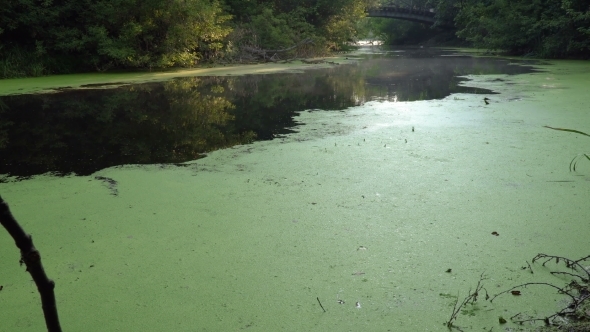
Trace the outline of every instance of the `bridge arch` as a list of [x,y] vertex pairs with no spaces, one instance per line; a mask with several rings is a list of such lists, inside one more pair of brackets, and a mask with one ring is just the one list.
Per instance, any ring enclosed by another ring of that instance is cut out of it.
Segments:
[[[367,17],[380,17],[404,20],[433,25],[436,21],[434,10],[416,9],[392,5],[382,5],[380,6],[367,9]],[[442,28],[452,28],[453,24],[438,25]]]

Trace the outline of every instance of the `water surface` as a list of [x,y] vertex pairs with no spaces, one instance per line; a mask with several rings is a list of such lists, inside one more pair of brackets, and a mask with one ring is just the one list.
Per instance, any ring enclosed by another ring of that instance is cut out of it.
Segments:
[[334,111],[362,105],[369,101],[391,101],[395,102],[440,99],[454,93],[492,93],[488,90],[461,86],[467,80],[459,76],[473,74],[519,74],[533,71],[532,67],[513,63],[503,59],[475,58],[436,50],[408,49],[366,55],[357,63],[307,71],[301,74],[250,75],[226,77],[185,77],[163,82],[125,85],[121,87],[100,86],[95,89],[60,89],[57,93],[7,96],[0,99],[0,175],[23,177],[50,172],[57,175],[75,174],[88,175],[105,168],[127,164],[176,164],[200,158],[207,152],[257,140],[268,140],[293,131],[298,113],[308,109]]
[[[554,61],[533,73],[493,74],[492,66],[531,71],[506,61],[420,54],[423,60],[392,54],[368,55],[367,62],[298,74],[173,80],[159,85],[138,85],[102,91],[108,98],[86,96],[75,90],[28,98],[40,105],[35,114],[49,124],[8,112],[23,135],[9,137],[23,148],[10,150],[22,160],[51,160],[37,165],[77,165],[66,156],[82,156],[86,166],[75,176],[40,175],[18,181],[0,182],[0,192],[26,230],[33,235],[49,277],[55,280],[58,309],[64,330],[94,331],[445,331],[455,300],[461,300],[484,274],[484,286],[491,296],[523,282],[545,282],[564,286],[569,280],[567,275],[551,275],[560,266],[530,262],[539,252],[577,259],[587,255],[590,188],[590,163],[580,162],[576,172],[569,172],[569,162],[576,154],[589,151],[587,137],[546,129],[544,125],[590,131],[589,63],[580,61]],[[6,232],[0,232],[0,327],[10,331],[42,331],[44,327],[38,293],[18,261],[20,253]],[[521,288],[521,296],[503,295],[491,303],[483,297],[460,312],[456,323],[463,331],[518,330],[533,325],[499,324],[499,317],[509,318],[518,313],[543,318],[562,308],[564,296],[541,286]],[[184,162],[182,168],[167,164],[200,155],[212,145],[217,149],[203,158]],[[102,159],[141,165],[97,164],[89,161]],[[447,81],[427,77],[429,72],[447,72]],[[446,63],[464,62],[470,71],[451,66]],[[468,81],[454,78],[472,71]],[[58,97],[69,93],[77,97],[64,101]],[[160,164],[149,164],[154,155]]]

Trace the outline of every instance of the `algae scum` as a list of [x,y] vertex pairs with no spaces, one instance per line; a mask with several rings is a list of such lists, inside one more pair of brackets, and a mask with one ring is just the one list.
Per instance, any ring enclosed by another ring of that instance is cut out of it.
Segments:
[[[533,265],[534,274],[520,268],[539,252],[577,258],[587,254],[588,165],[581,163],[577,173],[570,173],[567,166],[573,155],[587,151],[587,140],[541,127],[547,125],[588,131],[588,64],[581,62],[560,62],[533,73],[533,67],[501,60],[411,50],[363,56],[357,63],[288,74],[179,78],[163,82],[0,98],[1,194],[41,251],[48,275],[55,280],[60,319],[65,330],[104,331],[230,331],[237,330],[268,331],[443,331],[457,297],[461,300],[485,272],[484,286],[491,295],[526,281],[562,282],[564,278],[549,275],[549,268]],[[19,254],[8,235],[0,231],[0,311],[1,331],[43,331],[44,324],[36,289],[17,262]],[[497,320],[524,311],[541,317],[557,310],[563,297],[546,290],[526,288],[518,298],[508,296],[466,307],[455,322],[465,330],[504,329]]]

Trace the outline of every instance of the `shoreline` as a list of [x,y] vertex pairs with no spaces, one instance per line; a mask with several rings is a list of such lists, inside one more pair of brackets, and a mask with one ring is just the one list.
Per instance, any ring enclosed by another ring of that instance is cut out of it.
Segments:
[[355,60],[341,57],[321,57],[322,63],[305,63],[299,60],[288,63],[275,63],[224,65],[216,65],[209,67],[202,67],[186,69],[178,69],[163,71],[152,71],[97,73],[82,73],[44,76],[40,77],[4,79],[0,79],[0,96],[40,93],[53,93],[65,90],[80,89],[115,88],[123,85],[165,81],[175,78],[201,76],[239,76],[251,74],[296,73],[311,69],[329,68],[335,65],[351,63]]

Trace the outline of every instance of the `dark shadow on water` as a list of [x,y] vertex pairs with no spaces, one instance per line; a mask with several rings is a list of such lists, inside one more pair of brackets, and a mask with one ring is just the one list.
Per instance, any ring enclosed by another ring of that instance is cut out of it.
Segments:
[[531,72],[533,67],[516,65],[504,60],[450,56],[441,56],[441,51],[421,50],[408,50],[380,55],[366,55],[367,59],[351,65],[342,65],[327,69],[309,70],[302,74],[285,74],[180,78],[160,83],[149,83],[102,89],[65,90],[51,94],[9,96],[0,98],[0,181],[8,181],[8,176],[25,177],[49,172],[61,176],[69,174],[88,175],[105,168],[127,164],[175,164],[197,159],[211,151],[257,140],[266,140],[292,132],[298,112],[308,109],[339,110],[376,100],[387,101],[412,101],[443,98],[453,93],[491,93],[490,91],[458,86],[464,79],[457,76],[472,74],[515,74]]

